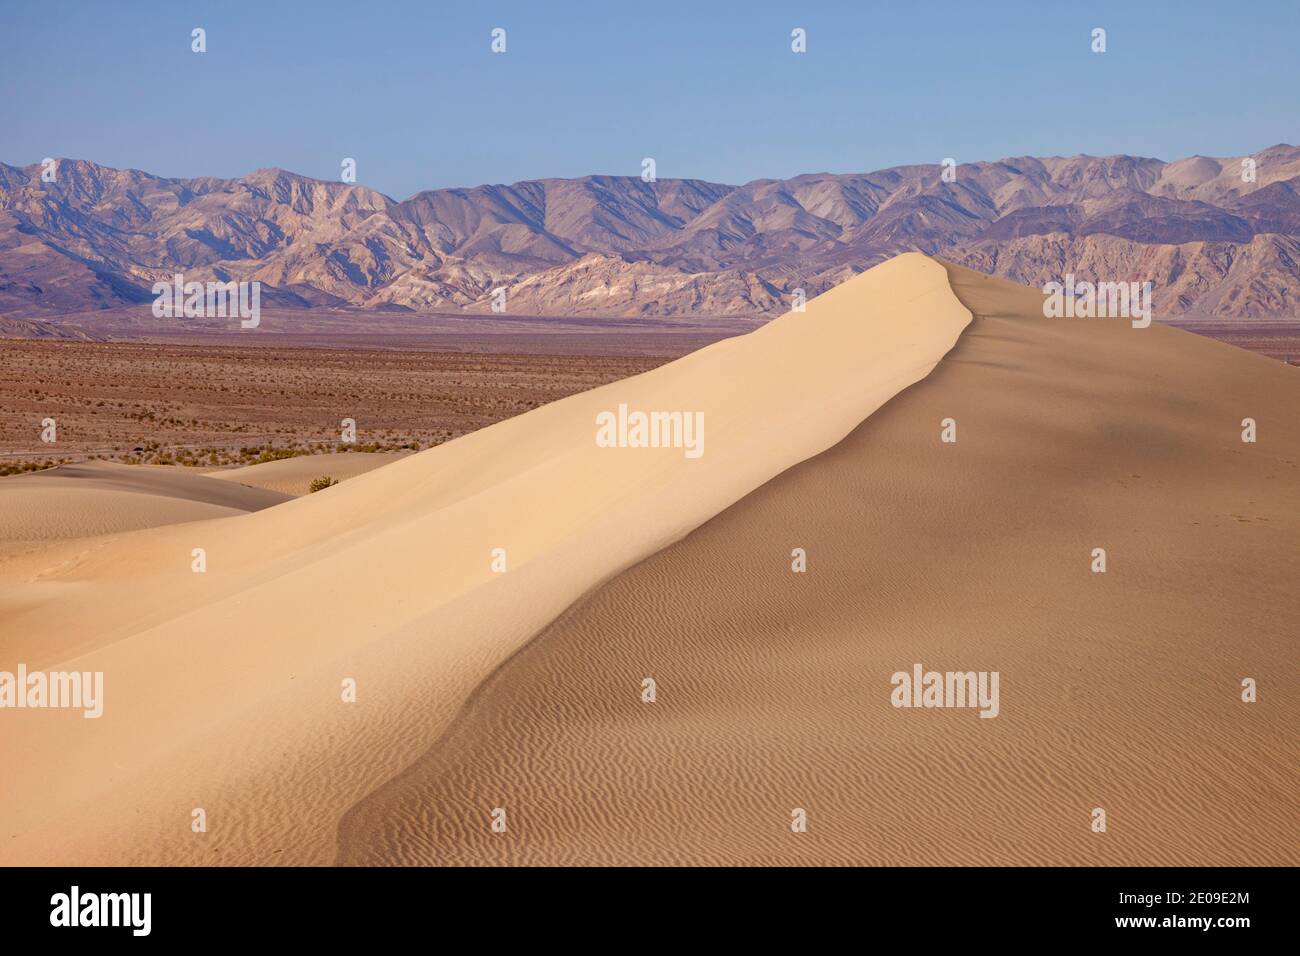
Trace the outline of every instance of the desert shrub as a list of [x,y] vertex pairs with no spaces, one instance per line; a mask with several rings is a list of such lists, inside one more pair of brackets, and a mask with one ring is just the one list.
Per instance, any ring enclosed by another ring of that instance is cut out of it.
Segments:
[[244,446],[239,449],[239,457],[246,462],[253,464],[258,464],[295,457],[304,453],[304,451],[287,448],[279,448],[271,446]]
[[338,483],[336,480],[329,476],[323,476],[313,479],[309,486],[309,493],[314,493],[329,487]]
[[70,459],[63,458],[58,460],[49,459],[38,461],[31,461],[0,465],[0,477],[4,477],[29,473],[44,470],[68,463]]

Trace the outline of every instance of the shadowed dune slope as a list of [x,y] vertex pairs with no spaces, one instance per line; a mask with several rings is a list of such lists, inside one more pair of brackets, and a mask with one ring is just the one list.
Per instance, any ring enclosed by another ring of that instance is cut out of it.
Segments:
[[[340,831],[339,863],[506,864],[1296,864],[1298,686],[1293,679],[1300,619],[1300,374],[1271,360],[1166,327],[1135,329],[1125,320],[1044,320],[1038,293],[952,266],[952,288],[977,318],[934,373],[893,400],[833,448],[777,477],[686,537],[591,593],[497,670],[423,759],[349,812]],[[974,709],[899,709],[890,705],[891,675],[920,663],[928,671],[998,671],[1000,714],[983,720]],[[1258,442],[1241,442],[1244,417],[1257,419]],[[1241,701],[1244,677],[1258,680],[1258,702]],[[505,834],[488,827],[494,807],[507,810]],[[956,419],[957,442],[939,441],[944,418]],[[806,549],[807,572],[791,572],[793,548]],[[793,809],[807,811],[807,833],[791,832]],[[1094,807],[1106,810],[1106,833],[1091,832]],[[1106,549],[1107,571],[1093,574],[1093,548]],[[658,682],[655,703],[641,701],[644,678]]]
[[[870,270],[748,335],[722,341],[652,371],[564,399],[312,494],[256,513],[61,544],[0,562],[0,670],[54,668],[104,673],[103,717],[88,720],[71,709],[1,712],[0,863],[321,863],[333,860],[342,813],[427,752],[473,690],[508,656],[592,588],[681,537],[776,475],[835,444],[891,397],[930,372],[971,320],[936,261],[910,253]],[[596,417],[624,405],[635,411],[677,411],[704,415],[703,456],[690,459],[682,447],[598,447]],[[206,573],[192,573],[189,554],[197,546],[206,551]],[[190,829],[195,807],[207,812],[207,832]]]

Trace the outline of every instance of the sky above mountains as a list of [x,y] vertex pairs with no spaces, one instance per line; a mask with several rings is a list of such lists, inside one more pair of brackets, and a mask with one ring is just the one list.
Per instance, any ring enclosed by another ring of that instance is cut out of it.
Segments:
[[[73,156],[174,177],[235,176],[272,165],[335,181],[347,156],[357,161],[357,181],[401,200],[421,189],[591,174],[639,175],[643,157],[655,158],[657,175],[736,183],[813,171],[846,172],[954,158],[960,163],[1015,155],[1130,154],[1170,159],[1194,154],[1237,155],[1294,138],[1300,88],[1294,81],[1294,49],[1300,37],[1300,5],[1274,0],[1244,7],[1203,2],[1053,4],[1008,1],[991,7],[966,3],[664,3],[475,4],[318,2],[304,8],[245,2],[103,4],[78,1],[4,5],[0,13],[0,161],[19,165]],[[191,29],[206,29],[207,53],[191,52]],[[791,52],[791,30],[807,30],[807,53]],[[1093,28],[1107,29],[1105,54],[1091,52]],[[492,29],[505,29],[506,53],[491,52]]]

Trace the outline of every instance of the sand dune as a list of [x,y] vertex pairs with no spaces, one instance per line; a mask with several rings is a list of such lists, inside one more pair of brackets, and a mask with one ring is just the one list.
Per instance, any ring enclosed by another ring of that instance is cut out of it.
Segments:
[[326,475],[338,481],[347,480],[407,456],[407,453],[345,453],[339,454],[302,456],[235,468],[205,472],[208,477],[261,489],[266,489],[296,497],[309,493],[311,481]]
[[215,482],[205,476],[169,467],[131,466],[102,461],[65,465],[0,481],[0,545],[9,546],[18,543],[86,537],[252,512],[289,500],[285,494],[224,482]]
[[[779,473],[833,445],[896,393],[930,373],[970,320],[938,263],[909,254],[879,266],[749,335],[725,340],[650,372],[570,397],[310,495],[257,513],[62,544],[0,563],[0,669],[44,667],[104,672],[105,714],[95,721],[67,711],[21,710],[3,714],[0,862],[320,863],[335,858],[338,822],[347,809],[427,751],[478,685],[527,640],[590,589],[680,538]],[[704,455],[692,459],[680,448],[603,448],[596,445],[596,417],[622,405],[634,410],[701,412],[706,422]],[[357,681],[357,703],[343,703],[339,689],[349,678]],[[207,572],[190,571],[193,548],[205,549]],[[193,809],[206,811],[208,832],[191,831]],[[503,549],[508,571],[493,571],[493,551]]]
[[[1126,320],[1043,320],[1037,293],[952,267],[953,290],[978,317],[933,374],[889,403],[831,450],[787,471],[691,534],[590,594],[486,680],[446,734],[418,763],[352,810],[341,829],[339,862],[451,864],[1290,864],[1300,862],[1292,832],[1299,807],[1300,695],[1292,678],[1300,613],[1300,375],[1275,362],[1170,328],[1133,329]],[[969,709],[904,710],[890,705],[892,673],[925,669],[1000,672],[1000,714],[990,720]],[[1242,677],[1258,679],[1259,701],[1240,701]],[[1258,443],[1240,441],[1242,418],[1258,420]],[[491,808],[507,809],[507,833],[489,830]],[[806,548],[807,572],[791,573],[791,549]],[[941,420],[957,420],[957,443],[940,442]],[[1092,573],[1093,548],[1107,549],[1107,572]],[[791,832],[792,809],[807,811],[807,832]],[[658,682],[654,704],[640,699],[645,676]],[[1106,833],[1090,829],[1096,807],[1108,813]]]

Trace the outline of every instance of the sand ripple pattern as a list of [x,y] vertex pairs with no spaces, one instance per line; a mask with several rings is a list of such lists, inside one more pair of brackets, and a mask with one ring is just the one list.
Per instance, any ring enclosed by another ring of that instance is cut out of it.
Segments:
[[[1300,425],[1295,419],[1300,380],[1282,365],[1159,326],[1135,335],[1125,322],[1045,323],[1019,293],[954,268],[954,289],[979,318],[933,375],[892,401],[835,448],[782,474],[682,540],[589,594],[491,675],[430,752],[344,817],[338,861],[345,864],[789,864],[1296,865],[1300,699],[1293,677],[1300,618]],[[889,706],[890,675],[917,662],[938,670],[998,670],[1002,713],[990,721],[969,710],[900,710]],[[1268,443],[1242,445],[1236,436],[1245,409],[1267,417]],[[960,441],[940,444],[939,421],[956,417]],[[1090,573],[1091,548],[1108,548],[1108,573]],[[1241,677],[1259,680],[1259,702],[1240,702]],[[791,548],[807,549],[808,573],[790,572]],[[792,808],[807,810],[807,833],[790,831]],[[1107,833],[1091,832],[1092,808],[1107,810]],[[642,678],[657,680],[657,702],[640,701]],[[491,831],[492,808],[506,808],[507,832]]]

